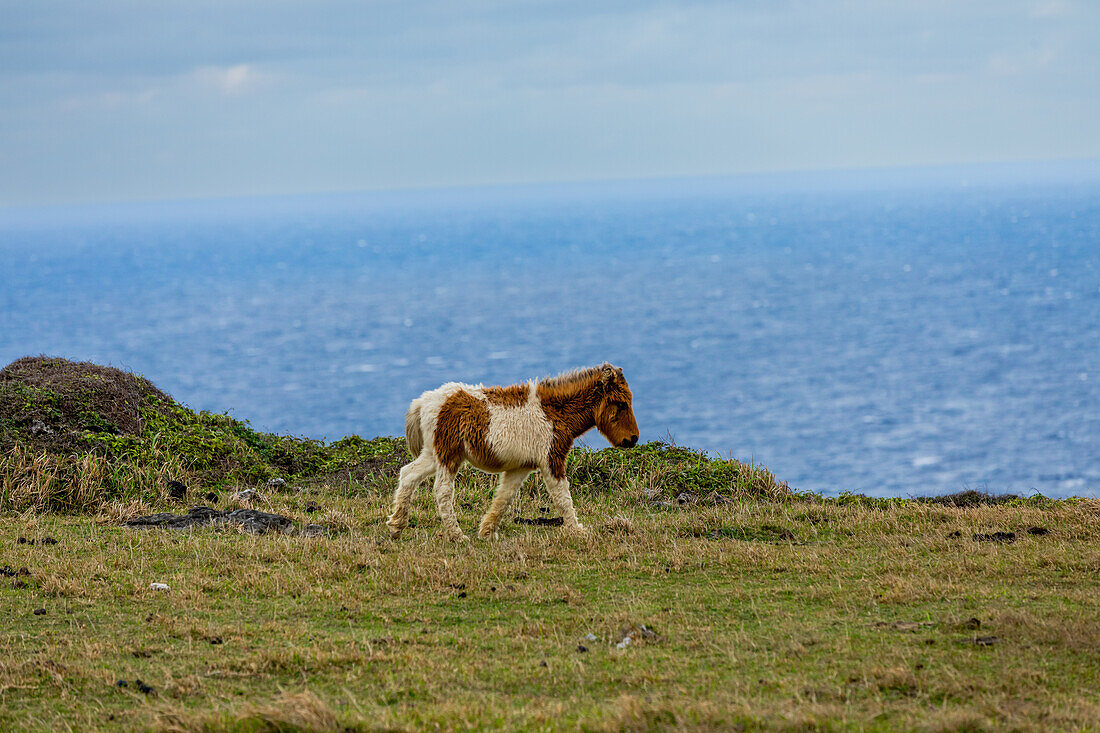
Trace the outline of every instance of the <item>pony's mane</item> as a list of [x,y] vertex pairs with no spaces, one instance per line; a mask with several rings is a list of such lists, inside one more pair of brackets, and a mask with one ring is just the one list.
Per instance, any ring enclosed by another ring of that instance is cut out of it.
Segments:
[[538,381],[538,385],[551,389],[570,386],[574,386],[591,379],[599,374],[602,369],[602,366],[586,367],[577,368],[551,377],[546,377]]

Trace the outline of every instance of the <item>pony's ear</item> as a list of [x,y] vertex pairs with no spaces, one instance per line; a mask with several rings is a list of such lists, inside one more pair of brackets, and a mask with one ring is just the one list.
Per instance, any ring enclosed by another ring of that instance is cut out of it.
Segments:
[[601,368],[600,385],[608,385],[614,378],[616,374],[615,368],[610,364],[605,362]]

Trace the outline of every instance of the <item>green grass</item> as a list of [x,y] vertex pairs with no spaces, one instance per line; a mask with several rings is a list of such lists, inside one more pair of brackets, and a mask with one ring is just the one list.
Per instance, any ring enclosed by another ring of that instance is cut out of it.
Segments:
[[[589,539],[569,539],[557,529],[504,524],[501,540],[455,546],[440,540],[436,516],[423,495],[416,506],[417,525],[399,542],[384,540],[388,496],[353,482],[272,496],[266,508],[334,528],[329,537],[253,536],[209,529],[180,532],[123,529],[116,520],[145,506],[110,506],[94,518],[34,512],[6,515],[0,529],[0,565],[29,568],[30,577],[2,580],[0,611],[9,621],[0,632],[0,729],[354,730],[443,728],[562,729],[796,728],[849,729],[1052,729],[1100,725],[1098,502],[956,508],[908,501],[873,507],[801,498],[778,502],[744,499],[728,505],[654,509],[643,495],[577,492],[580,516],[594,531]],[[460,520],[473,528],[489,496],[471,485],[460,501]],[[516,506],[523,516],[536,516],[547,502],[531,481]],[[1008,545],[974,542],[973,533],[1016,530],[1018,541]],[[646,625],[659,635],[616,649],[624,631]],[[18,544],[18,537],[48,537],[58,545]],[[148,697],[132,688],[138,677],[156,689]],[[167,594],[147,589],[152,581],[171,585]],[[1048,536],[1028,535],[1031,525],[1049,528]],[[321,504],[320,513],[306,515],[308,502]],[[990,647],[973,641],[996,636]]]

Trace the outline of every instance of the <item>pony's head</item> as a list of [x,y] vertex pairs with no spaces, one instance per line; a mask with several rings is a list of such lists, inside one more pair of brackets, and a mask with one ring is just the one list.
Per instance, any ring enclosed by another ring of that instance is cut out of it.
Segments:
[[597,388],[600,400],[594,411],[595,426],[613,446],[627,448],[638,444],[639,432],[632,408],[632,394],[621,370],[605,362],[600,368],[600,374]]

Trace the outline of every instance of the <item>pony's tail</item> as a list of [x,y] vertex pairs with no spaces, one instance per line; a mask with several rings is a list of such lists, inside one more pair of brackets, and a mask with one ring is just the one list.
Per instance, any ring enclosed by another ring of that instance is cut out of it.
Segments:
[[420,405],[418,400],[414,400],[407,411],[405,424],[406,432],[407,446],[413,456],[418,457],[423,447],[423,437],[420,422]]

